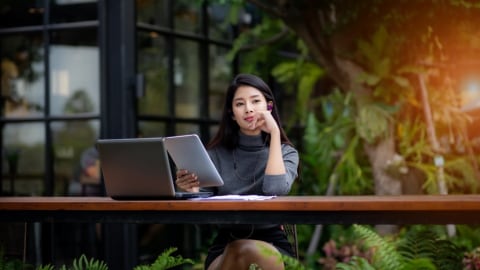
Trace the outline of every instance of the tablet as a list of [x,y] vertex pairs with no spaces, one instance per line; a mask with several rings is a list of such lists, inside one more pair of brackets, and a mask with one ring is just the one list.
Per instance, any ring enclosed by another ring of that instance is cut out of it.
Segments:
[[164,143],[168,153],[176,165],[177,169],[185,169],[197,175],[201,187],[205,187],[222,186],[224,183],[221,177],[213,163],[198,135],[194,134],[190,134],[186,135],[174,136],[168,137],[164,137]]

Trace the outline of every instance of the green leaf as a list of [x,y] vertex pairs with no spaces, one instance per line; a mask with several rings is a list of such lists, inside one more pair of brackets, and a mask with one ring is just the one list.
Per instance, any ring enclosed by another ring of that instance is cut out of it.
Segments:
[[184,264],[194,264],[194,262],[190,259],[183,258],[181,255],[175,256],[170,255],[177,250],[177,248],[171,247],[171,248],[164,250],[151,265],[140,265],[134,268],[134,270],[163,270],[178,266]]
[[391,71],[391,66],[390,59],[388,58],[384,58],[382,59],[378,59],[380,60],[374,63],[373,64],[373,71],[376,75],[377,76],[381,78],[387,78]]
[[360,136],[369,143],[373,143],[377,140],[386,135],[389,129],[390,117],[387,111],[386,111],[379,106],[375,104],[367,104],[359,108],[358,115],[356,119],[356,128],[359,135]]
[[410,87],[410,83],[408,79],[404,77],[398,76],[392,76],[392,80],[398,85],[402,87],[406,88]]
[[381,79],[382,78],[374,74],[363,72],[358,76],[357,81],[360,83],[364,83],[369,86],[374,86],[378,84],[380,81]]

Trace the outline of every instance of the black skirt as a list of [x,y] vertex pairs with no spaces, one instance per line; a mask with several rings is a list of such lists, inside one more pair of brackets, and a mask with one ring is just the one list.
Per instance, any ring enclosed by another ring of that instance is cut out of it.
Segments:
[[239,239],[250,239],[263,241],[272,244],[281,254],[294,257],[294,253],[292,247],[292,245],[288,240],[285,232],[281,225],[270,228],[263,229],[254,229],[253,224],[251,228],[246,225],[245,229],[220,229],[212,245],[209,249],[205,262],[205,269],[208,269],[209,265],[213,262],[213,260],[223,253],[226,246],[229,243]]

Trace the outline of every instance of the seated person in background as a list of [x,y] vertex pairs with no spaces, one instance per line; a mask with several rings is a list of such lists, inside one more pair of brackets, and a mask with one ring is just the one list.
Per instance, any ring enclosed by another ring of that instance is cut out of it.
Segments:
[[102,195],[101,178],[99,157],[97,149],[94,147],[90,147],[83,151],[80,158],[80,162],[78,167],[74,173],[74,178],[69,190],[70,195],[95,196]]
[[[211,158],[224,180],[223,186],[213,188],[215,195],[239,194],[262,195],[288,195],[292,184],[298,175],[299,156],[297,151],[292,145],[281,126],[272,91],[264,81],[254,75],[240,74],[233,81],[227,91],[220,127],[216,135],[207,147]],[[205,263],[205,269],[211,270],[220,269],[249,269],[250,264],[256,264],[262,269],[276,270],[285,268],[284,263],[279,259],[281,253],[293,257],[292,247],[289,242],[281,224],[241,225],[226,225],[219,225],[219,232],[209,250]],[[176,183],[179,188],[191,192],[199,191],[199,184],[195,172],[179,169],[176,174]]]

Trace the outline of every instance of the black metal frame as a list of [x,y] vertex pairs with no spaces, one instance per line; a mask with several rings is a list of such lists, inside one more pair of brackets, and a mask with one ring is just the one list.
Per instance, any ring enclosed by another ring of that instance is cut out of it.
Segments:
[[0,214],[0,222],[67,222],[110,223],[132,224],[147,223],[172,224],[269,224],[273,223],[286,224],[400,224],[465,224],[476,225],[480,224],[479,210],[453,211],[378,211],[367,210],[357,211],[294,211],[290,210],[278,211],[259,211],[255,210],[233,211],[122,211],[115,210],[91,211],[53,211],[7,211]]
[[[136,118],[135,103],[135,86],[134,82],[136,73],[135,22],[135,0],[122,1],[114,0],[103,0],[99,2],[100,27],[99,31],[101,60],[101,138],[124,138],[135,137]],[[137,263],[137,240],[136,227],[130,224],[110,224],[104,228],[104,248],[105,260],[111,269],[123,269],[132,268]]]

